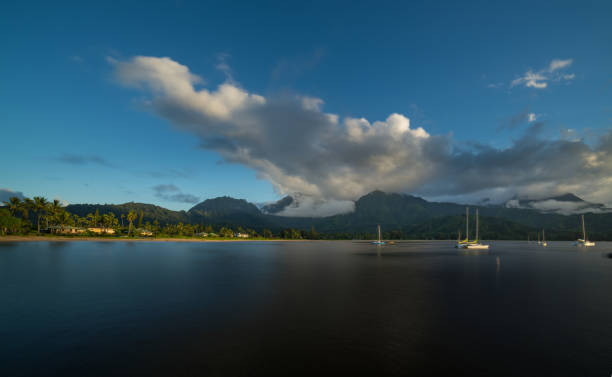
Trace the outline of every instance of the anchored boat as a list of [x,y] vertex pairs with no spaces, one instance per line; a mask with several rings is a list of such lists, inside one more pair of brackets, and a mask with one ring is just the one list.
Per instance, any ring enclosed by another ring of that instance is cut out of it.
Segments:
[[479,229],[478,216],[478,209],[476,209],[476,236],[474,240],[470,241],[469,238],[469,208],[466,207],[466,239],[462,241],[458,241],[456,247],[459,248],[464,249],[485,250],[489,249],[489,245],[478,243],[479,232],[478,234]]
[[583,234],[583,238],[582,239],[578,239],[574,244],[574,246],[586,247],[595,246],[595,243],[587,239],[585,226],[584,215],[581,215],[582,225]]
[[381,236],[381,229],[379,224],[377,227],[378,240],[372,242],[373,244],[380,245],[384,245],[385,243],[385,241],[382,241]]

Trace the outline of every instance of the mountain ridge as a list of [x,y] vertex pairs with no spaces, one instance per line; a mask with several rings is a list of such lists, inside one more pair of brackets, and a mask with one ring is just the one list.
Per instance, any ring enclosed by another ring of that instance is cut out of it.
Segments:
[[[158,220],[159,224],[186,223],[232,227],[250,228],[260,232],[267,228],[277,232],[283,229],[293,228],[307,231],[313,229],[322,233],[352,235],[356,237],[373,234],[378,224],[386,231],[393,231],[407,238],[455,238],[458,231],[464,227],[466,205],[448,202],[431,202],[414,195],[399,193],[387,193],[380,191],[373,191],[356,200],[354,212],[324,217],[289,217],[272,214],[243,199],[237,199],[227,196],[208,199],[195,205],[187,211],[172,211],[156,205],[132,202],[121,204],[72,204],[66,207],[67,211],[83,216],[98,210],[102,214],[112,211],[118,218],[122,214],[126,215],[131,210],[138,212],[143,211],[143,222]],[[543,211],[532,208],[510,208],[498,205],[471,206],[480,210],[483,237],[506,239],[526,238],[529,232],[534,233],[545,227],[550,240],[560,238],[573,240],[580,229],[578,216],[565,215]],[[587,213],[585,217],[594,239],[612,239],[612,213]],[[569,202],[576,202],[577,195],[565,196]],[[282,206],[278,206],[276,213],[282,211]]]

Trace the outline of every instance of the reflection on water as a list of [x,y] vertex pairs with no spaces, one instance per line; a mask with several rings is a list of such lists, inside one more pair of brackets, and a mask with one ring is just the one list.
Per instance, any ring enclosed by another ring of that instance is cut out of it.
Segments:
[[71,243],[72,242],[66,241],[50,241],[48,242],[47,243],[49,248],[52,249],[59,249],[68,247]]
[[610,373],[609,352],[612,347],[612,259],[612,247],[604,242],[587,252],[579,252],[568,243],[554,243],[545,249],[522,242],[496,242],[486,254],[464,255],[450,242],[402,242],[384,246],[347,242],[146,243],[134,242],[0,243],[0,376],[111,375],[127,376],[348,374],[391,375],[606,375]]

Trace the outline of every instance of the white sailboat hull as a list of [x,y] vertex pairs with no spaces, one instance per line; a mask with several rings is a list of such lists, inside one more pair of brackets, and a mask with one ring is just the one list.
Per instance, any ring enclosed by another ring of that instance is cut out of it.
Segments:
[[458,243],[457,248],[464,249],[469,249],[484,250],[489,249],[489,245],[475,243],[473,244],[459,244]]
[[585,223],[584,219],[584,215],[581,215],[582,225],[583,234],[583,238],[582,239],[578,239],[574,244],[574,246],[584,247],[588,247],[595,246],[595,243],[591,241],[588,241],[586,233]]
[[581,247],[590,247],[595,246],[595,243],[591,241],[587,241],[580,239],[581,240],[577,240],[574,244],[574,246]]
[[469,211],[466,207],[466,240],[457,242],[456,248],[462,249],[479,250],[488,250],[490,245],[480,244],[478,241],[478,209],[476,209],[476,239],[472,241],[469,241],[469,230],[468,226],[469,222]]

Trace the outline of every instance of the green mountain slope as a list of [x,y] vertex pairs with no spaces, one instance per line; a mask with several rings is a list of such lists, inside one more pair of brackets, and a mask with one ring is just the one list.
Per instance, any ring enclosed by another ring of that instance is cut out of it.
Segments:
[[[158,220],[160,224],[170,224],[179,222],[205,225],[249,228],[260,232],[267,228],[277,233],[283,229],[292,228],[310,231],[313,227],[318,233],[366,238],[373,237],[377,225],[381,225],[382,229],[389,237],[415,239],[435,238],[440,239],[455,239],[459,230],[465,231],[465,206],[454,203],[430,202],[411,195],[375,191],[360,198],[355,204],[355,212],[321,218],[291,218],[262,213],[255,205],[244,200],[225,197],[210,199],[196,205],[188,211],[173,211],[149,204],[129,203],[118,205],[101,205],[79,204],[67,206],[67,210],[82,216],[99,210],[100,214],[112,211],[118,218],[122,214],[126,215],[131,210],[144,213],[144,222]],[[470,214],[473,227],[474,208],[478,208],[481,216],[480,233],[483,239],[526,239],[528,235],[535,240],[538,231],[545,228],[549,240],[561,239],[575,240],[580,232],[580,224],[578,215],[564,215],[540,212],[532,209],[508,208],[501,206],[472,206]],[[585,215],[590,238],[594,240],[612,240],[612,213],[594,214],[590,213]],[[292,204],[286,197],[281,204],[272,205],[273,212],[282,211],[283,205]],[[572,201],[582,200],[572,195],[566,198]]]

